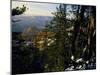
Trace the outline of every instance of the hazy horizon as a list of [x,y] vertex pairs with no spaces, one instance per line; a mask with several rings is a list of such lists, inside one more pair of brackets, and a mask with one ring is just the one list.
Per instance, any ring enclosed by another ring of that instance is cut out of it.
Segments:
[[[22,1],[12,1],[12,9],[18,7],[22,7],[23,5],[26,6],[27,9],[23,14],[19,15],[12,16],[12,19],[15,20],[21,20],[16,22],[17,23],[12,23],[12,31],[18,32],[22,32],[25,28],[32,26],[34,26],[41,29],[41,28],[45,27],[46,23],[50,21],[54,15],[52,13],[57,11],[57,6],[58,8],[60,4],[48,3],[43,3],[39,2],[41,3],[36,2],[32,2]],[[73,14],[69,14],[71,15],[68,15],[65,17],[69,18],[73,18],[74,17]],[[67,11],[70,11],[71,6],[70,5],[66,7]]]
[[46,23],[50,21],[52,18],[51,16],[27,16],[19,15],[15,15],[17,16],[13,16],[12,19],[16,21],[19,21],[17,22],[12,22],[12,32],[23,32],[23,30],[29,27],[35,27],[39,29],[43,29],[45,27]]
[[24,15],[31,16],[53,16],[52,13],[53,12],[57,11],[56,10],[56,7],[60,6],[59,5],[59,4],[45,3],[31,2],[26,2],[22,1],[24,2],[18,1],[12,1],[12,9],[18,7],[18,6],[21,7],[24,5],[28,8],[27,9],[25,13],[22,15],[26,16]]

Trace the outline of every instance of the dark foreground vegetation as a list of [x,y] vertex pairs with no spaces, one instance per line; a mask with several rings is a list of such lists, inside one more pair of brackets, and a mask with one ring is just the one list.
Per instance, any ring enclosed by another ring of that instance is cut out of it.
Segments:
[[[56,12],[51,13],[54,15],[52,20],[46,24],[44,29],[40,31],[35,34],[33,32],[33,34],[29,32],[29,34],[25,35],[23,35],[23,32],[12,32],[12,74],[34,73],[53,72],[75,70],[85,70],[96,69],[96,7],[94,6],[90,6],[74,5],[70,5],[60,4],[56,11]],[[16,15],[14,12],[13,15]],[[19,15],[18,13],[17,15]],[[72,15],[74,16],[71,16]]]

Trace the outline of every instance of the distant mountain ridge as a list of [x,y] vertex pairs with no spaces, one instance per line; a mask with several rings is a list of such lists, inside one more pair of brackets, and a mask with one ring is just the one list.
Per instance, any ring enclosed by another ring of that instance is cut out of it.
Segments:
[[14,20],[20,20],[16,22],[12,22],[12,32],[22,32],[26,29],[30,27],[35,27],[39,29],[43,29],[45,27],[46,23],[51,21],[53,17],[51,16],[25,16],[19,15],[21,16],[15,16],[11,18]]
[[34,26],[30,27],[29,27],[23,30],[22,35],[23,36],[33,36],[37,34],[37,33],[41,31],[41,30]]

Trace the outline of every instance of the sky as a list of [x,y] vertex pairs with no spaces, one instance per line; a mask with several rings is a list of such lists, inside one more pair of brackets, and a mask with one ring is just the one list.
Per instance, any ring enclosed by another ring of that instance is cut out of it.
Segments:
[[24,2],[12,1],[12,8],[16,8],[17,6],[22,7],[24,4],[27,8],[27,9],[25,13],[22,15],[29,16],[53,16],[51,13],[56,11],[56,7],[57,7],[60,5],[58,4],[44,3],[28,2]]

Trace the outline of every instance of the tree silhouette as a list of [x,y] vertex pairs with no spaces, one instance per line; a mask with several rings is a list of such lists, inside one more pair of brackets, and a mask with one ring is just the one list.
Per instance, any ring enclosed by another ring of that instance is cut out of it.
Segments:
[[23,7],[17,7],[12,9],[12,16],[19,15],[23,14],[26,10],[26,6],[23,5]]

